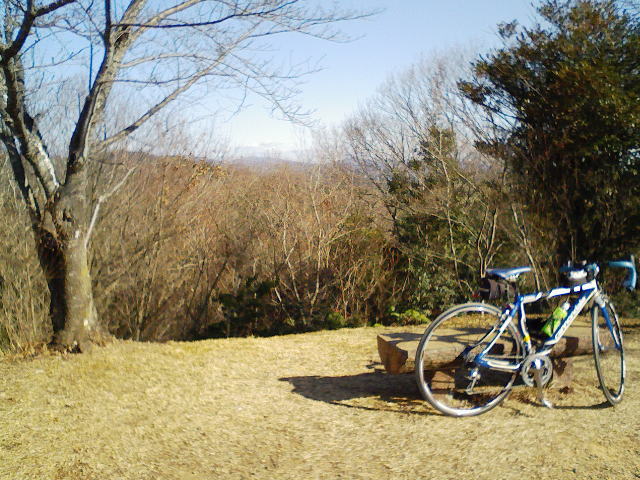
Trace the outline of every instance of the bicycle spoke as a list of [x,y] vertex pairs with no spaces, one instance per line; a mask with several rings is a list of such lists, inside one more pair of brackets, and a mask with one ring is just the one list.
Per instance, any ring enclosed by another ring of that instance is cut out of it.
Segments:
[[[499,320],[500,312],[496,308],[482,304],[469,304],[456,307],[444,313],[428,328],[418,348],[416,359],[416,373],[419,386],[424,397],[436,408],[446,414],[457,416],[477,415],[492,408],[506,397],[517,375],[517,372],[502,372],[482,367],[474,363],[475,357],[489,346],[495,335],[487,335]],[[511,324],[486,354],[484,358],[504,362],[512,362],[522,358],[522,350],[520,340],[515,329]]]

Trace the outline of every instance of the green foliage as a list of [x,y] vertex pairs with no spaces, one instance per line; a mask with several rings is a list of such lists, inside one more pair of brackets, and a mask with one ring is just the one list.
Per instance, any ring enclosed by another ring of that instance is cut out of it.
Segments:
[[326,328],[330,330],[334,330],[342,328],[348,325],[343,315],[339,312],[331,311],[326,314],[324,322]]
[[403,279],[407,287],[401,303],[407,311],[419,309],[429,315],[437,313],[449,305],[466,297],[469,293],[468,283],[474,280],[477,269],[473,267],[477,262],[478,211],[484,211],[478,189],[465,181],[458,158],[456,135],[451,129],[431,126],[418,145],[415,157],[408,163],[409,172],[401,183],[398,177],[394,177],[388,186],[388,191],[395,199],[401,210],[395,220],[395,231],[400,253],[395,269],[396,275]]
[[425,312],[419,309],[410,308],[401,312],[397,312],[394,306],[389,307],[389,317],[393,319],[393,322],[402,325],[417,325],[426,324],[430,322],[430,320],[425,313]]
[[448,265],[443,265],[436,262],[430,262],[410,267],[409,271],[412,275],[414,280],[413,284],[413,288],[407,299],[408,304],[422,310],[428,315],[434,316],[440,313],[449,306],[465,299],[464,295],[459,286],[458,279],[454,270]]
[[250,335],[259,334],[263,328],[264,319],[267,315],[270,305],[270,296],[272,289],[277,285],[273,282],[269,281],[261,281],[254,277],[249,277],[241,287],[234,293],[219,294],[218,299],[222,307],[226,322],[225,321],[226,336]]
[[[623,287],[623,282],[626,278],[628,274],[626,270],[622,269],[604,267],[599,277],[600,282],[615,305],[616,310],[619,316],[633,318],[640,318],[640,289],[637,287],[635,291],[630,292]],[[638,268],[637,260],[636,262],[636,268]],[[637,259],[637,252],[635,252]]]
[[640,102],[640,24],[617,7],[615,2],[602,0],[565,2],[546,0],[538,9],[542,23],[531,28],[519,28],[515,23],[502,25],[500,31],[506,46],[474,63],[475,78],[458,86],[469,99],[483,107],[496,132],[494,136],[480,145],[487,151],[503,159],[516,178],[517,190],[529,204],[557,225],[558,255],[563,258],[602,258],[623,254],[640,242]]
[[637,290],[630,292],[620,290],[610,296],[615,305],[616,310],[619,316],[627,318],[640,318],[640,291]]

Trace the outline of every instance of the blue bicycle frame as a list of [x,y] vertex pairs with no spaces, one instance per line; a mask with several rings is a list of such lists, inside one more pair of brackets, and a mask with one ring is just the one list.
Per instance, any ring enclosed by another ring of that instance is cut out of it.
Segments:
[[[577,295],[577,299],[572,302],[566,316],[551,337],[547,339],[535,353],[542,355],[549,354],[552,349],[562,337],[587,304],[594,298],[601,309],[609,329],[613,331],[612,323],[603,302],[600,298],[598,285],[595,279],[581,285],[573,287],[559,287],[546,292],[521,295],[517,295],[514,302],[504,309],[499,322],[477,343],[480,344],[494,335],[482,352],[478,353],[473,360],[478,366],[508,372],[518,371],[522,365],[522,361],[515,363],[502,360],[492,359],[490,353],[498,340],[512,321],[515,325],[516,314],[519,316],[518,328],[522,338],[525,350],[523,359],[533,351],[533,347],[526,323],[525,305],[544,299],[570,295]],[[616,348],[620,349],[619,339],[613,334],[616,344]]]

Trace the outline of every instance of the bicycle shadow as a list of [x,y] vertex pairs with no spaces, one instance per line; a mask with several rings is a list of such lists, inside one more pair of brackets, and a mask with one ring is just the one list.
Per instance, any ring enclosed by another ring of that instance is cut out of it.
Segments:
[[589,410],[604,409],[612,406],[606,401],[597,404],[589,405],[558,405],[554,406],[554,409],[561,410]]
[[[428,415],[441,416],[440,413],[430,408],[422,398],[416,385],[414,376],[409,374],[391,375],[376,369],[376,371],[344,376],[304,376],[279,378],[279,381],[288,382],[293,386],[292,392],[309,399],[343,407],[372,411],[384,411],[409,415]],[[508,409],[513,408],[519,403],[543,408],[538,401],[535,389],[521,384],[515,387],[506,404],[502,405]],[[606,401],[592,404],[567,404],[576,392],[570,389],[562,393],[562,404],[557,403],[559,391],[555,395],[551,395],[555,410],[597,410],[611,407]]]
[[305,376],[280,378],[281,381],[290,383],[293,387],[292,392],[309,399],[334,405],[371,411],[386,411],[405,414],[438,415],[434,411],[425,410],[426,404],[420,395],[413,375],[391,375],[377,371],[344,376]]
[[[562,392],[563,398],[556,393],[550,395],[548,391],[546,393],[547,398],[551,397],[550,399],[553,406],[552,410],[597,410],[612,407],[607,401],[593,403],[579,404],[567,404],[567,402],[572,402],[579,399],[574,392]],[[514,407],[513,402],[516,402],[544,409],[537,397],[537,393],[533,387],[526,387],[528,391],[513,392],[510,396],[505,407]],[[564,402],[562,404],[558,403],[560,401]],[[512,404],[508,405],[510,401]]]

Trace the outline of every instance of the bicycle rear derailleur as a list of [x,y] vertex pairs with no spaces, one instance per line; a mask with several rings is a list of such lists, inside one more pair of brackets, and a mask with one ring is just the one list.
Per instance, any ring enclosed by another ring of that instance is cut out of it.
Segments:
[[551,360],[548,355],[530,354],[525,358],[520,371],[523,381],[527,385],[532,387],[536,386],[538,390],[538,399],[542,405],[548,408],[553,408],[553,405],[545,398],[543,389],[551,380],[553,373],[553,366]]

